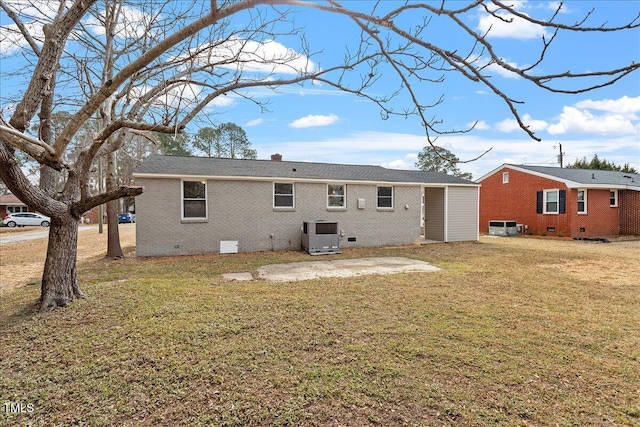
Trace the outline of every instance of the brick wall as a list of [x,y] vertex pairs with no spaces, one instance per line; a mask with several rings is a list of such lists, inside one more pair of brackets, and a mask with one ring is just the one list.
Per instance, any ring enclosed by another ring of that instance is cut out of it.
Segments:
[[629,235],[640,235],[640,191],[624,190],[619,191],[620,221],[620,234]]
[[[519,224],[528,225],[528,233],[554,235],[591,237],[595,236],[614,235],[619,234],[619,207],[610,207],[608,189],[587,189],[587,214],[578,214],[577,209],[578,189],[569,189],[562,182],[506,168],[504,168],[485,179],[480,190],[480,233],[488,233],[488,221],[493,220],[514,220]],[[566,190],[566,214],[537,214],[536,209],[536,195],[537,191],[553,189]],[[503,184],[503,172],[509,172],[509,182]],[[548,231],[551,227],[556,231]]]
[[586,189],[587,205],[587,214],[577,214],[577,189],[572,189],[573,199],[572,205],[567,204],[567,212],[569,213],[570,206],[572,210],[571,233],[571,237],[597,237],[619,235],[619,207],[610,207],[610,189]]
[[[241,252],[291,249],[298,250],[301,246],[301,229],[303,221],[320,220],[336,220],[343,233],[340,243],[341,247],[375,246],[413,243],[420,235],[420,217],[421,193],[420,186],[394,186],[394,210],[377,210],[376,185],[347,184],[347,206],[345,210],[328,210],[326,204],[326,184],[306,183],[295,183],[295,210],[278,210],[273,208],[273,182],[231,181],[207,181],[208,219],[198,222],[181,221],[181,181],[177,179],[146,179],[136,178],[136,183],[145,187],[144,193],[136,198],[136,254],[140,256],[181,255],[219,252],[219,241],[224,240],[239,241],[238,248]],[[365,209],[357,209],[357,198],[365,198]],[[349,242],[347,238],[355,238],[355,242]]]

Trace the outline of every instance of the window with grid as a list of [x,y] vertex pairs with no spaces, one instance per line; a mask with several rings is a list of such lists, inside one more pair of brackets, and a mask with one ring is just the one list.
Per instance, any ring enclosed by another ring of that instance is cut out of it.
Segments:
[[346,207],[346,185],[342,184],[335,185],[327,185],[327,207],[332,208],[342,208]]
[[182,215],[183,219],[207,219],[206,181],[183,181],[183,186],[182,190],[183,194],[182,209]]
[[393,187],[389,186],[378,186],[377,189],[377,208],[393,208]]
[[274,183],[273,190],[273,208],[294,208],[294,183]]

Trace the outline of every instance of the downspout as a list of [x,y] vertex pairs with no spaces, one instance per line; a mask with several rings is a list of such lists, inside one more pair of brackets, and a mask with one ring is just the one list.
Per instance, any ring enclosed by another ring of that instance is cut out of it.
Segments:
[[476,237],[476,241],[479,241],[480,235],[479,229],[480,209],[480,195],[481,185],[477,187],[477,207],[476,226],[477,233]]
[[444,242],[448,242],[448,193],[449,187],[445,185],[444,192]]

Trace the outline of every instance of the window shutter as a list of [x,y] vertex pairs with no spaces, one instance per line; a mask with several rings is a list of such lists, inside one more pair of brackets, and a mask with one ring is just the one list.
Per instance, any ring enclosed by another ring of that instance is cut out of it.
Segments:
[[541,214],[543,213],[543,191],[537,191],[536,198],[536,213]]
[[559,214],[565,214],[566,212],[566,190],[560,190],[559,193]]

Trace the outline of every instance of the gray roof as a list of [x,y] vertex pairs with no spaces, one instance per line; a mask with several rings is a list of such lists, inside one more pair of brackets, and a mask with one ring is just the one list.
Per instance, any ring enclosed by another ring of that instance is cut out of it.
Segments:
[[156,175],[217,177],[257,177],[264,178],[332,180],[343,181],[393,182],[404,183],[469,185],[478,186],[475,182],[448,175],[443,173],[412,170],[401,170],[387,169],[380,166],[336,164],[303,162],[260,160],[224,159],[214,158],[151,155],[143,160],[141,164],[135,169],[134,175]]
[[504,165],[507,166],[514,166],[518,168],[551,176],[562,180],[575,182],[586,186],[597,185],[625,186],[636,187],[640,187],[640,174],[629,173],[625,172],[600,170],[563,168],[555,167],[520,165]]

